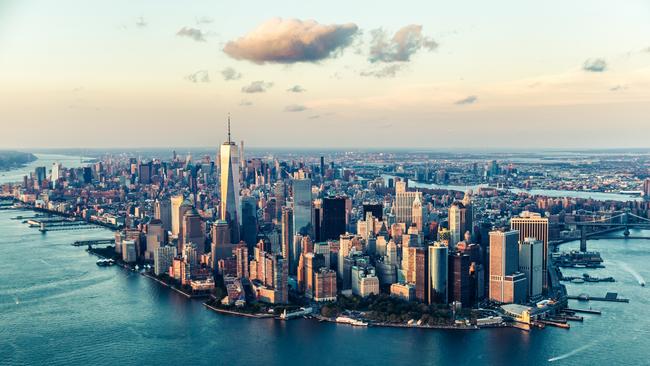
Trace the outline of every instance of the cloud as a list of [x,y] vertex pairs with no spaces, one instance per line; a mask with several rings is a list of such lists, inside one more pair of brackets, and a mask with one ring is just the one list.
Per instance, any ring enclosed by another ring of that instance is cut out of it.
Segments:
[[196,24],[199,25],[206,24],[210,24],[214,22],[214,19],[209,17],[204,16],[202,17],[197,17],[196,20]]
[[609,88],[609,91],[613,91],[612,92],[625,90],[627,89],[627,85],[616,85],[614,86]]
[[185,79],[194,83],[209,83],[210,81],[209,75],[207,70],[200,70],[196,72],[186,76]]
[[135,25],[139,28],[143,28],[147,26],[148,24],[141,15],[136,21]]
[[232,41],[227,42],[223,51],[231,57],[238,60],[247,60],[258,64],[273,63],[290,64],[300,62],[316,62],[331,57],[336,56],[337,52],[350,45],[358,28],[354,23],[324,25],[312,20],[307,20],[274,18],[262,24],[244,36]]
[[289,105],[285,107],[284,111],[287,112],[301,112],[307,110],[308,108],[303,105],[299,105],[293,104],[295,105]]
[[273,83],[271,82],[258,81],[254,81],[249,85],[245,86],[241,88],[241,91],[245,93],[259,93],[266,92],[266,90],[273,86]]
[[477,102],[478,101],[478,97],[474,95],[472,95],[467,97],[456,101],[454,104],[459,105],[464,105],[473,104]]
[[300,93],[307,91],[302,86],[298,85],[294,85],[294,86],[288,89],[287,88],[287,92]]
[[411,56],[422,49],[430,51],[434,50],[439,46],[434,40],[422,34],[422,25],[411,24],[403,27],[399,30],[390,38],[386,31],[380,28],[370,31],[371,39],[368,60],[373,63],[378,62],[395,62],[399,61],[404,62],[410,61]]
[[242,74],[236,71],[234,68],[230,67],[226,67],[221,71],[222,77],[223,75],[224,80],[228,81],[231,80],[236,80],[241,78]]
[[605,60],[601,58],[598,58],[594,59],[589,59],[584,62],[583,66],[583,70],[589,72],[602,72],[606,71],[607,67],[607,64]]
[[183,27],[183,28],[179,30],[176,34],[177,36],[186,37],[193,39],[195,41],[200,42],[204,42],[206,41],[205,36],[205,34],[199,29],[188,27]]
[[251,101],[247,100],[241,100],[239,104],[241,106],[251,106],[254,104]]
[[395,77],[397,72],[403,68],[403,64],[392,64],[378,69],[363,71],[359,74],[362,76],[372,76],[378,78]]

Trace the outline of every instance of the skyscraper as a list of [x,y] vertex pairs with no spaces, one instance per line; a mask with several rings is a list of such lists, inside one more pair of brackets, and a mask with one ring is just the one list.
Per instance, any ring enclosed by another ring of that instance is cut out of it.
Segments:
[[542,275],[543,287],[545,290],[548,286],[548,273],[547,269],[549,252],[548,251],[548,236],[549,238],[548,218],[543,218],[538,214],[528,212],[524,212],[520,217],[515,217],[511,219],[511,230],[515,230],[519,231],[519,242],[524,242],[526,238],[534,238],[543,242]]
[[196,246],[197,254],[200,255],[205,252],[205,231],[201,217],[195,209],[191,208],[185,212],[183,219],[182,235],[183,243],[183,252],[186,245],[193,244]]
[[467,231],[466,222],[467,224],[466,217],[467,211],[463,203],[459,202],[454,202],[450,207],[448,216],[450,233],[449,248],[454,249],[457,243],[463,240],[464,233]]
[[542,294],[543,282],[543,259],[543,241],[532,238],[524,238],[526,239],[519,244],[519,271],[525,273],[528,283],[528,296],[535,297]]
[[406,182],[396,182],[396,192],[394,206],[394,214],[398,223],[405,223],[408,228],[413,221],[413,205],[416,198],[421,202],[423,202],[422,192],[406,192]]
[[321,232],[322,230],[321,240],[338,240],[340,236],[346,232],[346,214],[345,207],[346,203],[345,198],[339,197],[334,198],[324,198],[322,201],[322,217]]
[[289,263],[290,274],[294,274],[292,270],[294,266],[291,253],[292,243],[294,235],[293,234],[293,214],[291,208],[284,207],[282,208],[281,225],[281,242],[282,256],[287,259],[288,259]]
[[230,127],[230,117],[228,117],[228,140],[221,145],[220,154],[220,184],[221,192],[220,218],[228,223],[231,233],[230,238],[232,243],[238,243],[240,240],[240,226],[241,210],[239,202],[240,188],[239,155],[237,145],[231,140]]
[[172,227],[172,213],[171,204],[170,199],[164,198],[162,199],[156,199],[154,206],[154,218],[160,220],[165,231],[170,231]]
[[181,195],[176,195],[171,197],[171,227],[172,235],[176,237],[179,235],[181,226],[182,225],[180,213],[180,208],[185,198]]
[[467,255],[459,253],[454,253],[448,257],[449,261],[448,276],[448,284],[449,288],[448,297],[449,301],[453,301],[460,302],[463,307],[471,307],[470,298],[470,257]]
[[490,273],[489,282],[489,296],[490,300],[503,303],[506,302],[505,283],[505,277],[510,276],[517,272],[519,268],[519,257],[518,248],[519,232],[515,230],[505,232],[495,231],[489,232],[490,244],[490,258],[489,269]]
[[448,299],[447,297],[448,277],[448,248],[440,243],[436,243],[433,245],[428,247],[428,274],[429,278],[428,299],[428,303],[431,304],[437,303],[446,304]]
[[294,205],[293,212],[293,226],[295,233],[305,236],[313,236],[312,209],[312,195],[311,188],[312,184],[311,179],[307,178],[301,179],[293,179],[292,182],[293,204]]
[[257,230],[258,232],[257,223],[257,198],[250,196],[244,196],[241,201],[242,222],[241,229],[241,239],[246,243],[248,248],[252,251],[252,249],[255,245],[257,240]]

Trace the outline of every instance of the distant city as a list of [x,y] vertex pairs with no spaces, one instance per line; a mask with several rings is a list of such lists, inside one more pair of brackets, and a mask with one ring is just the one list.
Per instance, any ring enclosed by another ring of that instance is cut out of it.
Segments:
[[[82,230],[103,226],[115,232],[112,239],[76,241],[72,243],[97,256],[97,266],[117,266],[136,272],[190,299],[199,299],[207,309],[223,314],[283,320],[303,317],[361,327],[372,326],[414,328],[470,329],[512,327],[526,330],[549,327],[570,328],[571,322],[584,320],[581,314],[596,311],[571,307],[568,300],[627,302],[613,292],[602,297],[568,293],[565,283],[604,282],[615,281],[612,277],[563,276],[563,268],[605,268],[600,253],[588,250],[588,241],[604,238],[630,238],[630,229],[650,229],[650,156],[638,155],[632,160],[625,152],[568,154],[563,152],[540,159],[533,154],[502,154],[506,158],[494,159],[492,153],[378,152],[269,152],[254,156],[232,138],[228,119],[227,138],[214,154],[195,155],[161,151],[160,156],[112,152],[81,158],[77,167],[66,167],[60,162],[37,167],[18,182],[2,184],[2,209],[27,209],[37,212],[23,221],[46,236],[55,231]],[[562,251],[562,244],[580,240],[580,250]]]

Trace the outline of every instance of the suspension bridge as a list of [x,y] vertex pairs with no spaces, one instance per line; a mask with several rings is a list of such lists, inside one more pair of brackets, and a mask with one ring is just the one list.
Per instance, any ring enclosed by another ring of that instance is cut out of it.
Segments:
[[[615,216],[591,221],[585,221],[576,223],[576,227],[580,230],[580,251],[587,252],[587,239],[650,239],[650,234],[644,235],[640,235],[631,236],[630,229],[645,229],[650,230],[650,219],[638,216],[627,211]],[[622,235],[614,234],[622,230]]]

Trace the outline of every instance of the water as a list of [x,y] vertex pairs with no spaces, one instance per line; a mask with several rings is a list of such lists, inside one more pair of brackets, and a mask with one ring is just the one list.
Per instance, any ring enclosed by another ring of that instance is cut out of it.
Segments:
[[8,171],[0,171],[0,184],[18,182],[22,182],[23,176],[34,173],[36,167],[46,167],[48,174],[52,167],[53,163],[57,162],[62,164],[65,168],[74,168],[82,166],[81,159],[80,157],[66,155],[50,154],[44,154],[36,153],[35,155],[38,159],[25,165],[24,167]]
[[[534,189],[528,190],[514,188],[507,189],[514,193],[526,193],[532,195],[537,195],[556,198],[561,198],[565,197],[572,198],[591,199],[605,201],[609,200],[625,202],[630,201],[643,201],[642,197],[626,195],[615,193],[579,191],[559,190]],[[487,184],[469,185],[444,185],[425,183],[409,180],[408,185],[413,188],[444,189],[466,192],[470,189],[475,192],[481,187],[487,187]],[[384,179],[395,178],[395,176],[383,174]]]
[[[617,263],[624,263],[645,279],[650,278],[650,271],[645,264],[650,258],[650,240],[602,240],[589,242],[590,249],[601,250],[608,268],[589,272],[598,276],[614,276],[619,282],[577,285],[569,284],[569,293],[585,292],[602,296],[607,291],[615,291],[632,300],[630,304],[591,303],[592,308],[604,310],[602,316],[585,315],[585,323],[573,323],[570,330],[551,328],[526,332],[513,329],[457,331],[375,328],[359,328],[300,319],[287,322],[242,318],[216,314],[203,307],[200,301],[190,300],[140,275],[115,267],[96,267],[96,257],[87,254],[83,248],[69,246],[72,241],[113,237],[108,229],[49,232],[44,235],[11,218],[29,211],[0,211],[0,356],[0,365],[111,365],[115,364],[134,365],[165,364],[293,365],[308,362],[313,365],[369,365],[392,364],[433,365],[507,365],[538,364],[579,365],[615,363],[630,364],[646,364],[650,353],[647,349],[650,332],[648,288],[640,288],[635,277]],[[566,271],[579,276],[581,270]],[[572,242],[567,248],[579,246]]]

